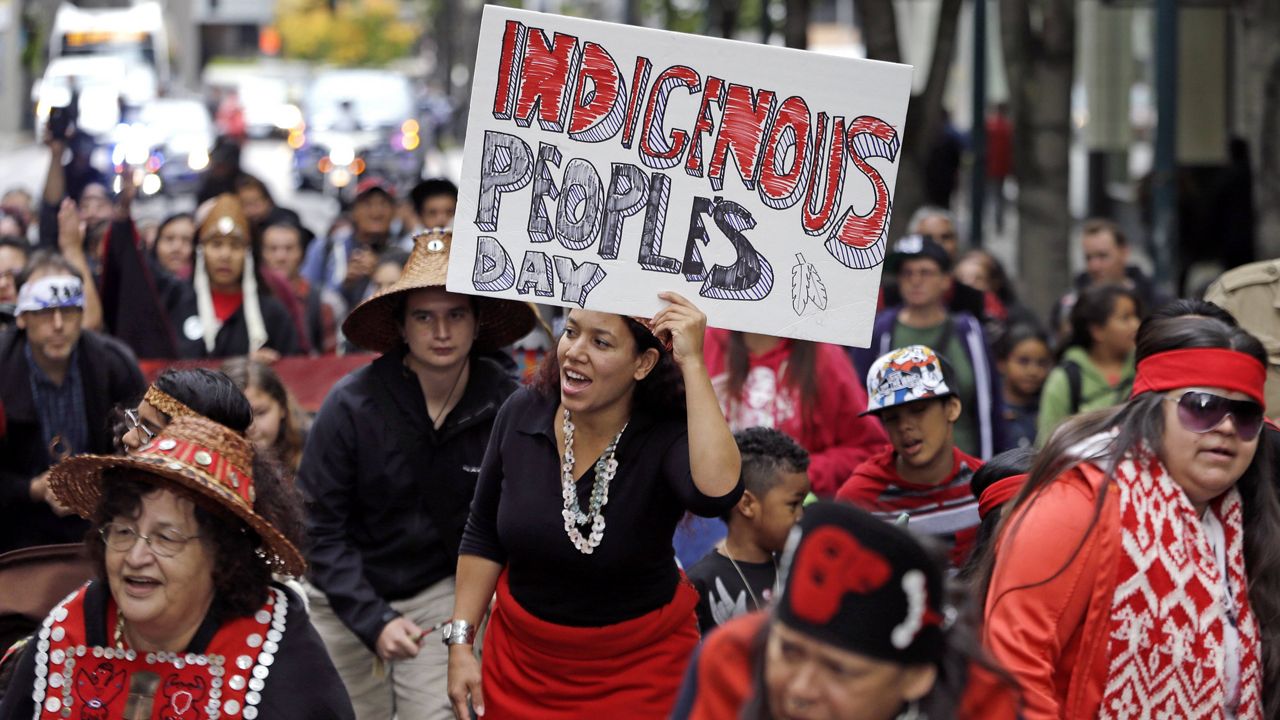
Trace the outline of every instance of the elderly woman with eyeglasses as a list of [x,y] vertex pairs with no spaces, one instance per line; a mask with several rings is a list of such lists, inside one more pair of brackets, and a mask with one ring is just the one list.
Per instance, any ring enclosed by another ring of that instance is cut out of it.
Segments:
[[322,719],[354,717],[346,691],[296,594],[271,580],[273,571],[300,576],[306,565],[293,539],[300,535],[299,505],[277,473],[255,474],[252,449],[245,437],[204,418],[180,415],[128,456],[75,456],[50,470],[50,487],[66,505],[93,523],[94,531],[86,539],[99,576],[59,603],[24,649],[0,708],[0,720],[19,718],[102,720],[109,718],[187,719],[222,718]]
[[1055,431],[1004,519],[995,551],[976,582],[985,610],[984,642],[993,655],[1020,683],[1028,720],[1122,717],[1264,718],[1280,713],[1280,516],[1269,448],[1259,441],[1267,355],[1258,339],[1210,316],[1155,317],[1142,324],[1137,339],[1137,372],[1132,396],[1124,405],[1075,418]]

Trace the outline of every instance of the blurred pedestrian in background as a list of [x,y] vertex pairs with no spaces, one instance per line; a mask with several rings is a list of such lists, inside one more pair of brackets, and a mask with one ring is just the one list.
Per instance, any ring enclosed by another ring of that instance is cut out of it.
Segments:
[[0,447],[0,552],[28,546],[72,542],[82,538],[87,525],[69,514],[67,507],[50,493],[46,470],[64,457],[83,452],[110,453],[115,445],[108,414],[115,405],[131,405],[147,387],[132,352],[116,339],[80,328],[84,304],[83,280],[62,257],[41,252],[33,258],[24,277],[16,308],[16,326],[0,333],[0,398],[7,430]]
[[1134,370],[1133,354],[1140,321],[1140,305],[1135,290],[1119,285],[1101,285],[1085,289],[1072,309],[1071,318],[1072,331],[1069,343],[1061,354],[1058,365],[1049,375],[1042,390],[1036,442],[1043,446],[1061,422],[1074,414],[1115,406],[1125,400],[1132,386]]
[[177,213],[166,218],[157,226],[156,239],[152,249],[152,254],[162,267],[176,278],[182,280],[191,279],[194,263],[195,235],[196,230],[193,216],[189,213]]
[[278,376],[269,365],[246,358],[235,358],[224,363],[220,369],[244,394],[250,405],[253,419],[245,434],[253,445],[256,453],[266,455],[281,463],[287,481],[292,482],[300,464],[309,424],[304,414]]
[[834,345],[734,331],[711,329],[707,334],[704,353],[712,383],[732,431],[756,427],[776,428],[793,437],[810,453],[809,474],[815,494],[829,498],[862,462],[887,446],[887,438],[875,419],[866,416],[867,394],[844,349]]
[[254,353],[262,359],[272,360],[282,356],[299,354],[301,349],[292,319],[283,305],[261,282],[251,250],[250,227],[235,195],[222,195],[197,212],[199,242],[192,282],[185,286],[168,311],[178,338],[180,354],[185,357],[224,357]]
[[1014,447],[1036,447],[1042,390],[1055,363],[1047,335],[1035,325],[1017,324],[1008,328],[997,342],[995,352],[997,367],[1000,372],[1004,419],[1004,433],[1007,443]]

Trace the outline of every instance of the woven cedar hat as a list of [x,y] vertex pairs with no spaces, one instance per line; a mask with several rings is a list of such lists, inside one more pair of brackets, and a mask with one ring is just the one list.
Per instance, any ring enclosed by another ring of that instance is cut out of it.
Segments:
[[132,469],[151,476],[156,484],[196,495],[197,502],[213,505],[236,516],[258,534],[276,566],[288,575],[301,576],[306,564],[299,550],[278,530],[254,511],[255,492],[252,472],[253,452],[248,440],[222,425],[202,417],[178,416],[155,437],[133,453],[123,456],[80,455],[65,459],[49,471],[48,482],[58,499],[82,517],[91,518],[100,504],[105,471],[116,469]]
[[[362,303],[349,313],[342,326],[343,333],[351,342],[364,349],[380,353],[390,352],[398,348],[403,341],[394,313],[404,294],[420,289],[445,286],[452,238],[451,231],[443,234],[427,232],[415,236],[415,245],[399,280],[378,294]],[[532,305],[524,302],[475,297],[479,320],[478,335],[473,346],[480,351],[494,350],[510,344],[532,331],[537,321],[537,315]]]

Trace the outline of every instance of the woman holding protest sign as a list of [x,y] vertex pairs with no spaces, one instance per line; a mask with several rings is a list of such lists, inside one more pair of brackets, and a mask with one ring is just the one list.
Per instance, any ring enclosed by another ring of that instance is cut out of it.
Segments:
[[[458,719],[470,718],[468,704],[489,717],[579,718],[585,716],[667,717],[676,696],[681,668],[698,642],[694,611],[698,596],[677,568],[669,538],[685,511],[715,517],[736,503],[741,493],[738,451],[712,389],[702,354],[706,318],[693,304],[675,293],[660,294],[670,304],[647,323],[621,316],[577,309],[570,311],[555,354],[545,361],[535,386],[515,393],[500,411],[483,465],[459,558],[453,619],[443,633],[449,648],[449,693]],[[475,632],[496,589],[497,598],[485,638],[483,669],[472,651]]]

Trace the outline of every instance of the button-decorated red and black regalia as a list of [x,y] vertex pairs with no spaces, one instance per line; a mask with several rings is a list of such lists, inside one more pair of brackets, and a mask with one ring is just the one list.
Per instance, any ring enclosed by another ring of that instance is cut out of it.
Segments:
[[[257,719],[261,697],[285,631],[288,597],[279,588],[271,588],[267,603],[252,616],[234,618],[219,627],[203,653],[146,653],[88,643],[85,618],[86,585],[61,602],[45,620],[37,638],[33,699],[38,720],[218,720],[222,718]],[[115,601],[108,598],[106,637],[113,637],[117,619]]]

